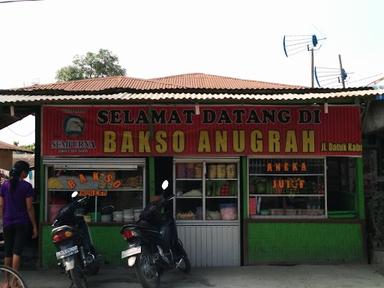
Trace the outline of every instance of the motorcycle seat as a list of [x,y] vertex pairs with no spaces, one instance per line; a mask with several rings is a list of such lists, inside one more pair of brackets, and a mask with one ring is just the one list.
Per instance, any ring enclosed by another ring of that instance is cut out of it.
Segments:
[[121,231],[130,230],[138,229],[140,230],[144,230],[152,232],[160,233],[160,230],[156,227],[146,223],[147,222],[141,222],[139,225],[138,223],[132,224],[128,224],[124,225],[121,229]]
[[64,230],[73,231],[77,230],[74,227],[66,225],[62,225],[57,227],[55,227],[54,230],[53,228],[51,233],[54,234]]

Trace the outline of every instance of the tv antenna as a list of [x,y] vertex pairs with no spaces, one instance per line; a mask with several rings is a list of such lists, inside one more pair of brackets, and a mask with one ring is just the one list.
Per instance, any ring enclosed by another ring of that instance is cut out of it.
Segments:
[[317,83],[319,87],[328,86],[333,86],[338,84],[342,84],[342,88],[345,88],[345,82],[348,76],[348,74],[345,70],[342,65],[341,55],[339,53],[339,68],[316,67],[315,68],[315,78]]
[[302,52],[307,51],[311,52],[311,87],[314,88],[314,82],[315,78],[314,74],[314,51],[321,48],[319,42],[326,39],[325,37],[320,39],[314,34],[312,35],[284,35],[283,42],[283,46],[286,57],[289,57]]

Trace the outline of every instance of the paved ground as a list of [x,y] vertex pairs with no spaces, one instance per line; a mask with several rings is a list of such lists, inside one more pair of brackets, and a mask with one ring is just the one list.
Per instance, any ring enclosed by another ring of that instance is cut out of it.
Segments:
[[[286,288],[290,287],[297,288],[357,288],[384,287],[384,277],[373,266],[365,265],[299,265],[295,266],[260,266],[225,268],[193,269],[190,275],[183,275],[182,273],[174,271],[165,273],[161,283],[161,287],[168,288],[174,288],[178,287],[189,288],[205,288],[209,287],[228,288]],[[114,269],[105,269],[101,270],[99,275],[88,277],[89,288],[113,288],[124,287],[137,288],[141,287],[137,281],[135,275],[132,271],[122,267]],[[58,270],[40,270],[38,271],[21,271],[27,283],[29,288],[62,288],[70,286],[70,282],[67,277]]]

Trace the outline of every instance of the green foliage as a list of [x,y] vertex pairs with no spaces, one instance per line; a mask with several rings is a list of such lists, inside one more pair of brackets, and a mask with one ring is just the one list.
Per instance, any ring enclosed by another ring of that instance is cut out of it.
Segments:
[[28,150],[33,151],[35,150],[35,144],[30,144],[28,145],[24,145],[18,147]]
[[58,70],[56,74],[56,79],[59,81],[68,81],[102,77],[111,76],[124,76],[127,71],[118,64],[118,57],[112,54],[109,50],[105,49],[100,49],[98,53],[87,52],[85,56],[75,56],[73,60],[72,65],[66,66]]

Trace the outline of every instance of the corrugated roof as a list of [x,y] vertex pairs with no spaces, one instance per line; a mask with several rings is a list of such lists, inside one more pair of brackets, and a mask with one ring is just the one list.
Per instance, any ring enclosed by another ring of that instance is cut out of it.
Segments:
[[81,91],[101,91],[111,89],[124,89],[149,90],[172,89],[188,88],[193,89],[299,89],[305,87],[298,86],[242,79],[199,73],[193,73],[150,79],[144,79],[122,76],[106,77],[55,83],[35,85],[19,89],[25,91],[48,90]]
[[114,76],[108,77],[96,78],[72,81],[52,83],[48,84],[40,84],[18,89],[19,90],[33,91],[34,90],[53,90],[76,91],[100,91],[110,89],[125,88],[141,90],[171,89],[174,88],[183,88],[176,84],[162,83],[163,82],[123,76]]
[[34,152],[17,146],[15,145],[9,144],[5,142],[0,141],[0,150],[4,150],[19,151],[28,153],[32,153]]
[[190,88],[213,89],[296,89],[305,88],[302,86],[288,85],[284,84],[242,79],[230,77],[214,75],[205,74],[201,73],[193,73],[191,74],[184,74],[151,79],[151,80],[158,81],[162,83],[168,83],[174,85],[179,85]]
[[126,92],[111,94],[70,95],[0,95],[0,103],[8,104],[13,103],[17,104],[28,103],[34,104],[39,103],[49,104],[62,102],[75,101],[79,103],[92,101],[93,103],[109,101],[129,103],[148,102],[146,103],[167,102],[175,102],[179,103],[183,101],[204,101],[219,102],[224,100],[241,102],[242,101],[256,102],[263,101],[294,101],[307,100],[326,99],[347,98],[373,96],[379,96],[384,94],[384,89],[378,89],[374,90],[369,88],[359,90],[330,92],[324,91],[317,93],[285,93],[263,94],[235,94],[223,93],[219,94],[201,93],[130,93]]

